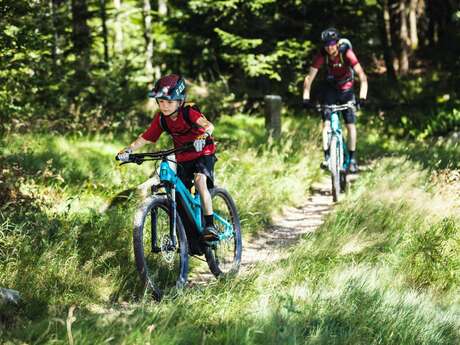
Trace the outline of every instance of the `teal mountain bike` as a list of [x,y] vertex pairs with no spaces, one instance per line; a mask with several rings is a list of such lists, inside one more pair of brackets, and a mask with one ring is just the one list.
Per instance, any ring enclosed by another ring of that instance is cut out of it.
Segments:
[[192,194],[185,186],[169,163],[174,161],[167,157],[177,152],[194,149],[190,144],[180,148],[150,153],[129,154],[129,161],[121,164],[132,163],[141,164],[146,161],[160,161],[159,171],[155,169],[159,177],[159,184],[153,185],[151,189],[151,193],[140,206],[136,212],[134,222],[133,243],[136,266],[146,292],[151,290],[154,298],[159,301],[166,294],[174,289],[183,288],[187,282],[189,267],[189,256],[204,256],[211,272],[217,277],[238,272],[242,254],[242,243],[240,222],[236,206],[230,194],[225,189],[217,187],[210,189],[213,207],[214,224],[218,234],[218,240],[211,243],[206,243],[201,240],[200,236],[204,228],[204,221],[198,192]]
[[331,111],[331,127],[328,133],[328,145],[330,152],[330,158],[328,164],[328,169],[331,175],[332,191],[333,201],[337,203],[341,192],[345,192],[347,187],[347,175],[350,163],[350,157],[348,151],[346,142],[343,136],[341,123],[340,120],[340,112],[347,109],[355,109],[355,105],[354,102],[347,102],[349,103],[336,105],[322,105],[318,107],[318,110],[323,111],[327,109]]

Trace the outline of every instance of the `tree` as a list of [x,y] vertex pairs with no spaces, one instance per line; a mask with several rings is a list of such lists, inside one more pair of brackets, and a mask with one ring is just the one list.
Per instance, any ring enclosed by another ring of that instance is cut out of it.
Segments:
[[91,36],[90,29],[87,22],[90,18],[87,6],[86,0],[72,0],[71,4],[72,8],[72,33],[73,51],[76,56],[75,69],[75,80],[86,84],[89,80],[90,61],[91,53]]
[[113,2],[115,10],[114,25],[115,36],[114,41],[114,51],[117,55],[122,53],[124,48],[123,35],[123,30],[120,16],[121,12],[121,4],[122,4],[121,0],[114,0]]
[[153,49],[152,26],[152,20],[150,0],[143,0],[143,21],[144,27],[143,34],[145,41],[145,72],[148,78],[153,78]]
[[101,21],[102,27],[103,47],[104,51],[104,61],[106,65],[109,63],[109,59],[108,38],[107,22],[106,5],[106,1],[104,0],[99,0],[100,14]]
[[396,81],[397,79],[395,68],[395,59],[393,50],[392,46],[391,29],[390,15],[389,6],[388,0],[380,0],[380,5],[381,9],[379,18],[380,26],[380,36],[382,44],[383,52],[387,74],[388,79],[392,81]]

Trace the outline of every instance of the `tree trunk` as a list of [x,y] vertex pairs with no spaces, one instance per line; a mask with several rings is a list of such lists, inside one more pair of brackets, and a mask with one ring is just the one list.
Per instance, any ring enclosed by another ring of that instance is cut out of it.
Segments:
[[409,13],[409,28],[410,36],[411,50],[414,50],[418,48],[419,40],[418,41],[417,22],[417,10],[422,4],[423,0],[410,0]]
[[400,20],[399,11],[399,0],[385,0],[388,4],[388,14],[389,18],[387,18],[388,22],[387,27],[390,33],[390,39],[389,41],[391,45],[392,51],[394,52],[393,57],[393,65],[396,72],[399,73],[400,65],[399,57],[398,56],[401,49],[401,45],[399,35]]
[[114,50],[116,54],[119,54],[123,52],[124,47],[123,36],[123,32],[122,25],[120,17],[121,11],[121,0],[114,0],[115,15],[114,22],[115,37],[114,40]]
[[60,62],[60,56],[63,50],[60,43],[62,39],[61,37],[63,33],[62,27],[61,12],[61,7],[63,0],[50,0],[49,4],[50,8],[51,20],[53,37],[52,44],[51,52],[54,66],[58,65]]
[[71,0],[72,12],[72,38],[74,53],[76,56],[76,62],[75,66],[76,78],[77,81],[85,81],[89,80],[90,59],[91,47],[91,39],[90,30],[87,21],[89,19],[89,15],[86,0]]
[[390,17],[389,7],[388,0],[382,0],[380,3],[382,8],[380,18],[380,27],[381,39],[383,47],[383,51],[386,68],[388,80],[397,81],[396,72],[394,66],[394,55],[391,38]]
[[410,45],[410,41],[407,22],[408,14],[408,10],[406,4],[406,0],[400,0],[399,4],[400,24],[400,30],[399,34],[401,46],[399,61],[399,71],[401,75],[406,75],[409,71],[409,63]]
[[49,4],[50,8],[51,15],[52,21],[53,34],[52,47],[52,52],[53,66],[57,65],[58,45],[58,39],[57,24],[57,20],[56,16],[57,16],[55,9],[55,5],[53,0],[51,0]]
[[435,48],[437,44],[438,39],[437,38],[437,28],[435,11],[433,1],[429,0],[427,2],[428,27],[428,32],[427,32],[429,44],[430,47]]
[[100,8],[100,14],[102,26],[103,45],[104,51],[104,61],[106,65],[107,65],[109,61],[108,40],[107,19],[106,8],[106,4],[105,0],[99,0]]
[[152,26],[152,22],[151,7],[150,0],[143,0],[143,10],[144,28],[145,50],[145,66],[146,74],[149,79],[153,79],[153,65],[152,61],[153,57],[153,49]]
[[[167,0],[158,0],[158,13],[160,20],[166,18],[168,14]],[[155,76],[158,80],[161,76],[161,70],[166,66],[160,62],[158,58],[157,61],[155,68]],[[159,50],[160,51],[166,50],[167,47],[166,42],[160,42],[158,51]]]

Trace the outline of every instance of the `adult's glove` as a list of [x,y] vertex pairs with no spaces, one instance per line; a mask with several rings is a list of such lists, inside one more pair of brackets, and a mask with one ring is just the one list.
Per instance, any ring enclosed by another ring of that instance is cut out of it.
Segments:
[[125,148],[117,154],[117,156],[118,160],[124,162],[128,162],[129,160],[129,155],[134,151],[130,148]]
[[357,107],[358,109],[362,109],[365,105],[366,103],[366,99],[362,98],[360,98],[357,103]]
[[195,149],[196,152],[201,152],[205,146],[206,144],[206,139],[208,135],[206,132],[205,134],[201,135],[194,140],[193,145]]
[[303,101],[302,105],[304,109],[308,109],[313,108],[313,105],[310,99],[303,99]]

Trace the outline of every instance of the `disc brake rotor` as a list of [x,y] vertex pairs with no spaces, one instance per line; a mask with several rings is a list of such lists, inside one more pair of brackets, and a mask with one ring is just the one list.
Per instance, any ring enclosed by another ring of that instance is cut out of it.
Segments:
[[169,235],[163,235],[161,239],[161,253],[163,261],[165,261],[168,265],[170,269],[172,269],[174,262],[176,249],[173,245],[171,239]]

